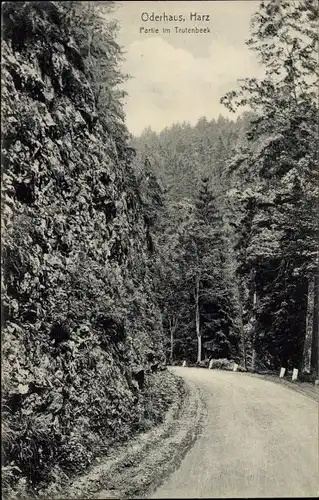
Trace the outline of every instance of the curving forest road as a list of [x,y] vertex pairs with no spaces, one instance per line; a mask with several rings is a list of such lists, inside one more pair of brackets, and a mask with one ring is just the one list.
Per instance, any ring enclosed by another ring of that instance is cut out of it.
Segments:
[[174,367],[173,371],[194,388],[194,384],[199,388],[206,403],[206,413],[201,434],[176,471],[171,474],[164,484],[157,489],[151,498],[204,498],[255,497],[318,497],[318,403],[311,399],[284,386],[245,374],[214,370]]

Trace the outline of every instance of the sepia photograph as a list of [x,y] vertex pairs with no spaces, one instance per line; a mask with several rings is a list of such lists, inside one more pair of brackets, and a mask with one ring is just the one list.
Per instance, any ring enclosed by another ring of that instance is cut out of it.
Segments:
[[319,0],[192,0],[54,1],[2,1],[1,12],[1,242],[2,496],[3,500],[269,498],[319,498],[319,113],[319,30]]

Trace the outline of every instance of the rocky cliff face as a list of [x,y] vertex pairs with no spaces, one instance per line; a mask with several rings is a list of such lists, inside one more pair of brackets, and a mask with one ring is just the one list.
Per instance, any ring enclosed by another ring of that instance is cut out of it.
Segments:
[[112,441],[128,437],[138,426],[144,414],[146,397],[142,388],[149,383],[151,372],[163,365],[164,360],[148,260],[147,233],[137,183],[131,163],[134,152],[126,146],[125,136],[115,127],[106,127],[100,119],[91,79],[86,70],[86,60],[73,37],[67,8],[74,7],[74,2],[12,2],[4,6],[2,109],[3,137],[3,261],[4,268],[3,303],[4,320],[3,361],[3,394],[6,413],[4,420],[4,447],[8,462],[7,472],[10,479],[23,474],[35,483],[49,478],[55,464],[69,474],[87,466],[96,452],[107,448]]

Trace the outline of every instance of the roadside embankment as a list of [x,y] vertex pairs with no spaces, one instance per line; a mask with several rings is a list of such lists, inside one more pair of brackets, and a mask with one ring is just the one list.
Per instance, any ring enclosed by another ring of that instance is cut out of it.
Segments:
[[57,492],[56,487],[42,492],[41,498],[79,498],[83,499],[132,498],[139,498],[151,494],[181,462],[187,451],[191,448],[200,432],[202,419],[205,412],[204,402],[200,391],[196,385],[191,383],[186,385],[182,379],[168,372],[168,376],[173,384],[175,397],[164,416],[162,423],[141,433],[123,445],[116,447],[108,452],[107,456],[98,458],[95,465],[85,474],[78,477],[62,491]]

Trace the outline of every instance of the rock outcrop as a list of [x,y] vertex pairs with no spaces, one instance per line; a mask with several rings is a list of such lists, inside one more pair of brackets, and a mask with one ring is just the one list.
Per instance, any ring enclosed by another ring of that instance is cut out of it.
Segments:
[[164,362],[157,306],[153,299],[152,277],[148,260],[152,258],[147,245],[147,229],[137,182],[131,163],[134,151],[126,146],[125,126],[108,114],[108,128],[99,113],[86,58],[72,35],[73,18],[68,13],[78,2],[8,2],[3,9],[2,78],[3,168],[3,311],[4,315],[3,344],[4,451],[7,458],[7,478],[26,477],[35,484],[50,479],[55,466],[69,474],[84,469],[96,453],[105,450],[115,440],[126,439],[138,426],[143,417],[145,396],[143,386],[153,368],[162,367]]

